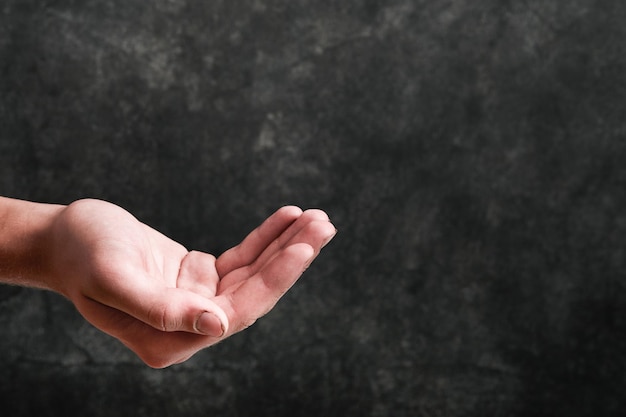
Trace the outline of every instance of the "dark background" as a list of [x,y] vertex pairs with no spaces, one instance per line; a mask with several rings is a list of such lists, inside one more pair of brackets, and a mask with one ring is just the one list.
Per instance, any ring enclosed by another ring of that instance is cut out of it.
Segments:
[[234,1],[154,0],[1,0],[0,5],[0,195],[64,204],[86,196],[111,200],[188,247],[218,254],[230,247],[279,206],[289,204],[326,209],[340,233],[276,309],[250,329],[172,369],[153,370],[140,363],[129,351],[85,323],[69,303],[53,293],[0,286],[0,414],[10,416],[461,416],[621,416],[626,408],[626,291],[624,279],[626,231],[626,3],[620,0],[380,0],[311,1],[275,0]]

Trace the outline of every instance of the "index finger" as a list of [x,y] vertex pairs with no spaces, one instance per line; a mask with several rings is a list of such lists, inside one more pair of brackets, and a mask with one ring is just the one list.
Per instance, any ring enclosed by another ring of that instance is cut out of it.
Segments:
[[261,317],[271,310],[278,301],[298,279],[315,256],[315,249],[306,243],[296,243],[283,249],[260,270],[250,278],[231,288],[213,299],[223,310],[228,318],[228,329],[225,338],[248,327]]
[[223,277],[232,271],[251,263],[259,256],[268,245],[276,239],[298,218],[302,215],[302,211],[299,207],[293,206],[284,206],[275,212],[263,222],[260,226],[255,229],[238,245],[228,250],[216,259],[216,268],[220,277]]

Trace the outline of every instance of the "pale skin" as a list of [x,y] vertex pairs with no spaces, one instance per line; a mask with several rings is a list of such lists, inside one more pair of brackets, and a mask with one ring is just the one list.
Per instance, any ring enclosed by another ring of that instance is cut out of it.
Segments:
[[37,203],[0,197],[0,282],[46,289],[60,293],[71,301],[84,318],[96,327],[121,341],[151,367],[160,368],[183,362],[198,352],[246,328],[271,310],[284,293],[292,286],[337,231],[322,210],[302,210],[294,206],[281,207],[239,244],[217,257],[198,251],[191,251],[141,222],[119,206],[99,200],[80,200],[67,206]]

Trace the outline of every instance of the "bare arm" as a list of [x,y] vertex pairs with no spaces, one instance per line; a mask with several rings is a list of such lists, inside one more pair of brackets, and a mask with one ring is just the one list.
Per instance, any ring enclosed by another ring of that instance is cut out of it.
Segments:
[[46,289],[53,289],[49,280],[50,261],[51,227],[55,219],[65,207],[60,205],[45,204],[0,197],[0,282]]

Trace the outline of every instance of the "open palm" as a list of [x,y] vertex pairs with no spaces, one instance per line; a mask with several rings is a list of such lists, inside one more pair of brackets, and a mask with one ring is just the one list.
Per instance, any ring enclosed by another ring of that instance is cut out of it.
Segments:
[[204,252],[191,251],[139,221],[120,207],[99,200],[81,200],[67,207],[55,224],[52,261],[54,273],[54,289],[68,297],[87,320],[100,329],[118,339],[132,350],[149,366],[160,368],[184,361],[200,350],[218,342],[247,327],[270,310],[280,298],[295,282],[321,249],[336,233],[325,212],[318,210],[303,211],[292,205],[279,209],[240,243],[217,258]]

